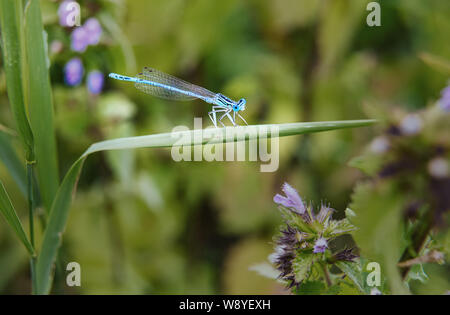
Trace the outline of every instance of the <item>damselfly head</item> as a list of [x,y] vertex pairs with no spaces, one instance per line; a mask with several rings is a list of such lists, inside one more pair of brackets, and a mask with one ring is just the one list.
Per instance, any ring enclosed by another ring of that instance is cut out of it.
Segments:
[[246,100],[243,98],[239,100],[237,104],[238,107],[238,111],[244,111],[246,106]]

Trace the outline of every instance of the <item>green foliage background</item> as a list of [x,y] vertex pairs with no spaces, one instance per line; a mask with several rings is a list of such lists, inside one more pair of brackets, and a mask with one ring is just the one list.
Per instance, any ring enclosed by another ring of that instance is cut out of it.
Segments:
[[[83,22],[89,15],[98,17],[104,29],[101,45],[89,48],[82,58],[86,68],[132,75],[145,66],[151,66],[234,98],[247,97],[246,119],[252,124],[357,119],[367,118],[363,105],[369,104],[413,110],[422,108],[439,97],[440,90],[447,84],[448,74],[429,67],[418,56],[424,52],[450,59],[450,2],[440,0],[402,0],[382,1],[382,27],[367,27],[367,1],[272,0],[222,1],[199,0],[146,1],[142,0],[92,1],[81,1]],[[82,265],[82,288],[70,289],[65,286],[65,275],[57,273],[53,293],[204,293],[255,294],[287,292],[280,285],[249,270],[250,266],[265,260],[272,250],[272,237],[282,220],[271,199],[285,180],[295,187],[306,200],[330,202],[340,217],[350,201],[353,186],[364,174],[346,164],[351,158],[361,153],[374,135],[374,129],[363,128],[280,139],[280,169],[274,173],[260,173],[258,163],[204,162],[173,162],[168,149],[107,152],[94,155],[86,161],[69,219],[60,256],[61,266],[75,260]],[[58,24],[57,10],[59,2],[43,0],[40,4],[49,41],[60,40],[66,45],[60,54],[50,54],[50,78],[52,83],[60,174],[65,174],[70,166],[91,143],[110,138],[168,132],[177,124],[192,127],[194,116],[207,118],[208,107],[200,101],[187,104],[164,101],[142,94],[123,82],[106,80],[106,88],[99,97],[90,97],[85,86],[70,88],[64,84],[62,68],[69,58],[77,55],[69,50],[69,35]],[[26,250],[19,246],[4,220],[0,220],[0,293],[23,293],[29,291],[29,266]],[[449,287],[449,271],[445,266],[431,266],[426,271],[434,282],[425,284],[415,281],[412,290],[417,293],[440,293]],[[26,221],[26,198],[4,165],[0,163],[0,175],[20,216]],[[6,93],[4,67],[0,71],[0,125],[15,128]],[[37,233],[37,244],[43,239],[41,233]]]

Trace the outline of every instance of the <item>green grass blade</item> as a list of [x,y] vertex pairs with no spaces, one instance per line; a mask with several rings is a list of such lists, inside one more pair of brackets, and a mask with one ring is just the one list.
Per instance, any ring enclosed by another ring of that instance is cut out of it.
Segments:
[[22,64],[24,60],[21,47],[22,37],[22,1],[0,1],[0,18],[1,32],[2,48],[6,78],[7,91],[14,119],[16,123],[19,137],[25,149],[27,160],[34,160],[33,151],[33,137],[30,125],[26,113],[23,89]]
[[37,286],[36,293],[39,294],[48,294],[50,290],[53,276],[53,268],[59,247],[62,239],[62,235],[67,221],[68,214],[77,180],[81,170],[84,159],[79,159],[71,168],[66,175],[60,187],[56,196],[48,219],[40,253],[37,260],[36,269]]
[[[350,120],[348,121],[310,122],[279,124],[255,125],[240,127],[230,127],[226,128],[190,130],[188,135],[184,132],[165,133],[153,135],[123,138],[103,141],[94,144],[82,155],[85,156],[97,151],[112,150],[129,149],[149,147],[170,147],[174,145],[195,145],[209,143],[211,144],[221,142],[223,138],[225,142],[234,142],[238,139],[240,134],[246,140],[255,139],[258,134],[257,130],[264,126],[269,132],[272,127],[277,127],[279,131],[279,137],[332,130],[367,126],[375,123],[375,120]],[[234,137],[228,139],[229,135],[228,131],[234,131]],[[212,140],[212,135],[222,135],[216,140]],[[179,142],[182,135],[187,140],[184,142]]]
[[23,194],[25,197],[27,193],[27,182],[25,169],[22,162],[21,162],[14,149],[11,142],[10,135],[3,133],[5,132],[0,131],[0,160],[5,166]]
[[39,186],[45,208],[49,211],[59,185],[58,165],[54,127],[53,118],[54,114],[50,82],[47,61],[46,44],[44,40],[44,33],[40,8],[39,4],[39,0],[29,0],[26,6],[25,13],[25,30],[27,61],[27,67],[24,71],[28,74],[29,116],[34,137],[37,173]]
[[436,55],[425,52],[421,52],[423,53],[419,53],[419,58],[425,63],[431,67],[441,72],[446,74],[450,74],[450,60],[444,58]]
[[[193,145],[207,143],[213,143],[210,137],[212,131],[224,135],[225,142],[235,142],[237,137],[229,138],[226,137],[227,128],[221,128],[219,129],[191,130],[186,132],[190,135],[189,140],[183,142],[179,142],[178,136],[182,136],[182,132],[174,133],[167,133],[135,137],[122,138],[100,142],[91,145],[85,153],[74,163],[69,171],[66,175],[58,191],[49,215],[47,227],[45,231],[40,254],[37,260],[36,270],[38,287],[37,294],[47,294],[50,292],[52,280],[52,269],[67,221],[69,211],[76,184],[81,171],[84,160],[90,154],[101,151],[111,150],[145,148],[156,147],[170,147],[174,145]],[[269,128],[276,126],[279,131],[279,137],[332,130],[368,126],[374,124],[375,120],[356,120],[352,121],[319,122],[303,123],[296,123],[273,125],[262,125]],[[228,130],[233,130],[242,135],[248,140],[254,138],[251,131],[255,128],[259,128],[260,126],[252,126],[233,128],[228,128]]]
[[5,218],[7,222],[12,228],[20,240],[24,245],[30,254],[30,255],[34,256],[35,254],[33,247],[28,239],[18,216],[14,208],[8,195],[2,182],[0,180],[0,211]]

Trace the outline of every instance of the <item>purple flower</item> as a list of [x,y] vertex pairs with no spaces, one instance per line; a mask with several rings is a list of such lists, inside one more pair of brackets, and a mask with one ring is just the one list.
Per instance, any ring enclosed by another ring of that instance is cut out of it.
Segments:
[[79,6],[77,2],[69,0],[66,0],[61,3],[58,9],[59,23],[62,26],[67,27],[71,27],[76,25],[76,19],[79,18]]
[[68,61],[64,68],[64,75],[65,83],[70,86],[74,86],[79,85],[82,79],[84,72],[83,64],[79,58],[74,58]]
[[388,138],[384,136],[379,136],[372,141],[370,145],[370,149],[373,153],[380,154],[384,153],[388,151],[390,146],[390,143]]
[[279,194],[276,194],[273,199],[275,203],[279,204],[288,208],[290,208],[295,212],[300,214],[304,214],[306,210],[302,200],[297,191],[291,186],[287,183],[285,183],[282,188],[283,192],[287,195],[285,197]]
[[96,18],[91,18],[86,21],[86,23],[82,26],[75,28],[71,35],[71,46],[73,51],[80,52],[84,52],[89,45],[95,45],[99,42],[102,32],[102,28],[100,24]]
[[73,31],[71,35],[71,47],[73,51],[80,52],[84,52],[87,48],[89,44],[89,40],[88,35],[84,27],[78,27],[73,30]]
[[324,253],[327,248],[328,248],[328,244],[325,238],[319,238],[315,243],[313,251],[315,253]]
[[89,18],[85,23],[83,26],[87,34],[87,41],[89,45],[97,45],[100,39],[102,32],[102,28],[100,24],[96,18]]
[[445,158],[441,157],[439,157],[432,159],[428,164],[428,171],[431,176],[435,178],[442,178],[442,179],[448,176],[450,172],[449,169],[449,164]]
[[422,128],[422,121],[420,117],[418,115],[414,114],[409,114],[405,117],[404,117],[399,126],[401,131],[404,135],[414,135],[418,133]]
[[347,248],[337,253],[332,256],[331,261],[335,262],[336,261],[345,261],[352,262],[359,256],[353,253],[353,248]]
[[440,100],[439,101],[440,107],[445,111],[450,112],[450,85],[443,90],[442,89],[441,96],[442,96]]
[[93,94],[97,94],[101,93],[103,87],[104,81],[104,76],[102,72],[96,70],[90,72],[87,77],[87,85],[89,92]]

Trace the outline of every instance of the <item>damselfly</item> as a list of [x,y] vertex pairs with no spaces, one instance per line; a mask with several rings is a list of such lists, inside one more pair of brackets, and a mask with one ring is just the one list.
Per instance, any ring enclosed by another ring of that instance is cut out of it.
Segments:
[[109,77],[119,80],[125,81],[134,82],[136,88],[148,94],[162,98],[176,100],[192,100],[197,98],[213,105],[211,110],[208,114],[215,127],[217,127],[217,122],[225,126],[222,120],[226,116],[235,127],[236,125],[236,116],[240,118],[246,125],[247,123],[240,113],[245,110],[246,100],[242,98],[238,102],[234,101],[220,93],[214,93],[206,89],[177,78],[152,68],[144,67],[143,72],[134,77],[130,77],[121,75],[114,73],[110,73]]

